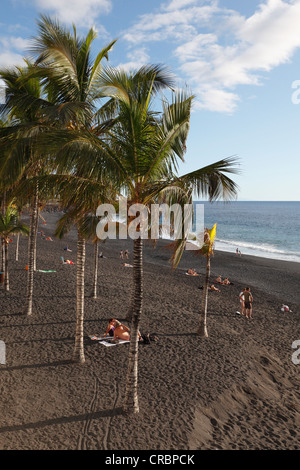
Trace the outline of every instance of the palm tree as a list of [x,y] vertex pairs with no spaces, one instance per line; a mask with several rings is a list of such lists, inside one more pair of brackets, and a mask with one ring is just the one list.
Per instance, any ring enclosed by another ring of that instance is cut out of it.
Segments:
[[[203,293],[202,304],[200,314],[200,318],[197,333],[198,334],[203,337],[208,337],[207,326],[207,313],[208,295],[208,291],[210,276],[210,267],[211,257],[213,254],[214,242],[216,234],[216,230],[217,224],[215,224],[212,229],[204,229],[204,241],[201,247],[195,253],[205,256],[206,260],[206,271],[204,284],[203,289]],[[198,242],[197,237],[194,241]]]
[[[34,147],[38,135],[43,129],[46,109],[54,106],[44,98],[44,90],[39,78],[34,76],[28,77],[32,74],[33,64],[26,60],[24,67],[17,67],[0,70],[0,76],[5,83],[6,91],[6,102],[0,107],[0,111],[4,116],[9,115],[11,120],[10,126],[2,129],[0,135],[3,147],[5,151],[1,156],[0,177],[6,180],[9,185],[14,188],[15,195],[19,197],[18,188],[19,183],[26,179],[29,183],[34,176],[46,171],[47,165],[44,151],[37,153]],[[31,202],[30,235],[29,234],[28,253],[27,300],[26,313],[31,316],[32,310],[33,286],[33,278],[36,267],[36,244],[39,203],[39,195],[38,184],[35,184]],[[22,198],[27,197],[23,193]]]
[[[136,205],[145,206],[150,212],[151,204],[163,201],[191,202],[193,189],[200,195],[208,194],[210,199],[236,195],[236,184],[225,174],[234,172],[234,159],[225,159],[201,169],[182,176],[177,176],[177,163],[184,160],[185,146],[189,128],[191,106],[193,97],[185,92],[172,93],[173,100],[169,104],[165,98],[162,103],[162,113],[154,112],[152,105],[159,92],[165,89],[171,90],[173,83],[165,68],[160,66],[145,66],[136,72],[128,74],[121,70],[107,68],[99,74],[97,83],[102,92],[114,100],[117,116],[113,126],[108,130],[103,139],[96,138],[93,134],[80,130],[70,129],[63,133],[52,134],[53,151],[63,148],[67,159],[74,161],[76,148],[77,163],[84,161],[83,174],[97,179],[97,173],[100,179],[108,178],[118,187],[119,195],[126,195],[129,207]],[[138,413],[139,409],[137,389],[138,353],[138,335],[143,307],[143,243],[142,226],[137,226],[133,254],[134,305],[131,326],[131,335],[126,383],[125,398],[123,405],[124,412]],[[178,264],[185,240],[183,238],[178,245],[173,264]]]
[[[73,35],[58,23],[45,16],[41,16],[38,25],[39,34],[35,40],[32,51],[38,57],[33,67],[28,61],[26,73],[20,67],[13,70],[2,70],[0,74],[6,85],[6,103],[1,112],[8,112],[17,118],[17,124],[24,124],[13,128],[10,133],[2,134],[4,139],[11,144],[10,158],[5,163],[6,173],[13,172],[13,183],[17,180],[24,171],[24,159],[31,164],[30,174],[36,176],[42,169],[41,165],[35,166],[31,163],[36,161],[36,150],[33,149],[32,140],[46,127],[52,126],[77,128],[90,121],[93,115],[93,103],[102,97],[95,85],[103,57],[108,58],[108,53],[116,41],[113,41],[100,51],[93,63],[91,59],[91,46],[96,36],[95,31],[91,28],[85,39],[78,38],[75,26],[73,28]],[[33,273],[35,266],[35,253],[38,212],[39,186],[36,178],[36,186],[33,201],[31,219],[31,230],[29,240],[29,247],[27,299],[27,314],[32,314],[33,278]],[[101,130],[101,126],[96,125],[94,131]],[[15,147],[17,134],[19,146]],[[43,154],[43,168],[46,162]],[[41,146],[38,152],[44,153]],[[28,151],[24,152],[25,143]],[[72,163],[68,170],[73,170]],[[43,87],[41,97],[41,83]],[[14,174],[18,168],[18,175]],[[68,171],[65,167],[64,172]]]
[[3,242],[5,250],[5,261],[4,265],[5,267],[4,271],[5,277],[5,290],[9,292],[9,283],[8,260],[8,248],[12,234],[18,233],[22,233],[28,235],[29,231],[27,226],[23,224],[19,221],[17,209],[10,204],[9,204],[4,215],[0,213],[0,237]]
[[[35,63],[36,69],[32,74],[43,79],[47,91],[52,100],[57,105],[53,113],[51,109],[51,120],[56,119],[59,123],[58,128],[78,132],[86,132],[98,139],[110,123],[103,123],[102,119],[106,112],[105,109],[96,110],[95,105],[102,96],[102,92],[97,86],[98,75],[102,69],[102,58],[108,59],[108,54],[116,41],[112,41],[99,52],[93,62],[91,55],[91,46],[97,34],[92,27],[85,38],[79,38],[74,24],[72,33],[65,28],[58,22],[42,15],[38,23],[38,34],[34,41],[32,51],[37,58]],[[78,184],[82,187],[83,182],[81,178],[85,164],[84,158],[78,158],[77,146],[75,142],[71,159],[65,159],[64,148],[55,153],[56,175],[64,179],[69,175],[77,180],[73,187],[75,191],[72,196],[67,190],[63,196],[58,192],[68,207],[73,207],[73,215],[78,231],[77,256],[77,325],[75,342],[74,359],[84,363],[83,344],[84,283],[85,237],[82,228],[86,221],[85,217],[90,209],[90,205],[83,205],[83,195],[78,188]],[[49,133],[46,139],[46,147],[49,143]],[[75,198],[77,209],[77,213],[74,209]],[[76,199],[76,196],[80,196],[81,200]],[[95,193],[94,200],[98,200]]]

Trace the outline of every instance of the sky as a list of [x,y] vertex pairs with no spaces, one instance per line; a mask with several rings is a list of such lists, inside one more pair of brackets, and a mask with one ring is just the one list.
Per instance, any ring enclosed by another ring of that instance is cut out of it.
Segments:
[[129,0],[0,0],[0,67],[9,67],[22,64],[24,57],[28,56],[30,41],[37,32],[36,22],[40,14],[56,17],[65,26],[76,25],[78,34],[85,35],[91,26],[98,31],[93,50],[94,55],[113,39],[118,39],[109,57],[109,65],[133,70],[145,64],[166,64],[174,74],[178,88],[187,87],[195,95],[185,161],[179,168],[179,173],[184,174],[224,158],[234,156],[238,157],[240,174],[233,177],[239,188],[237,200],[244,201],[300,201],[300,132],[300,0],[153,0],[149,1]]

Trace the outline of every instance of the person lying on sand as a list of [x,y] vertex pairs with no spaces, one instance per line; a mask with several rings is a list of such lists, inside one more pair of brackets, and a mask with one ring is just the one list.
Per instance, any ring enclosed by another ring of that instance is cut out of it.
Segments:
[[53,240],[51,237],[47,237],[46,240],[50,241],[54,241]]
[[212,284],[209,288],[212,292],[213,291],[221,292],[219,289]]
[[[108,325],[107,330],[104,336],[108,336],[108,335],[114,338],[115,339],[119,339],[129,341],[130,337],[129,332],[131,330],[116,319],[113,318],[109,320],[109,324]],[[139,332],[139,341],[141,338],[141,336]]]
[[61,256],[61,263],[64,264],[68,264],[72,265],[76,264],[72,261],[67,259],[68,260],[64,260],[63,256],[62,258]]
[[217,282],[223,285],[230,285],[234,284],[230,282],[227,276],[224,280],[223,282],[222,279],[220,275],[219,275],[217,279],[216,278],[216,282]]
[[190,268],[190,269],[187,270],[186,275],[198,276],[198,275],[195,270],[195,269]]
[[133,267],[133,265],[126,263],[121,264],[125,267]]
[[64,251],[72,252],[72,250],[68,248],[68,246],[66,246],[65,248],[64,246]]

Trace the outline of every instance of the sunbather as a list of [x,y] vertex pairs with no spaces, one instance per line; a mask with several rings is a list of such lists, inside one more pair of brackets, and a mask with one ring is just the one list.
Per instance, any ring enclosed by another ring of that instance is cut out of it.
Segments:
[[213,291],[221,292],[219,289],[212,284],[209,288],[212,292]]
[[69,264],[73,265],[76,264],[72,261],[67,259],[68,260],[64,260],[63,256],[62,258],[61,256],[61,263],[64,264]]
[[[113,318],[109,320],[109,324],[108,325],[107,330],[104,336],[110,336],[114,338],[115,339],[119,339],[128,341],[130,340],[130,336],[129,331],[131,330],[116,319]],[[139,331],[138,336],[139,334],[139,341],[141,338],[140,332]]]
[[195,270],[196,269],[189,268],[191,269],[188,269],[186,273],[187,275],[198,276],[198,275]]

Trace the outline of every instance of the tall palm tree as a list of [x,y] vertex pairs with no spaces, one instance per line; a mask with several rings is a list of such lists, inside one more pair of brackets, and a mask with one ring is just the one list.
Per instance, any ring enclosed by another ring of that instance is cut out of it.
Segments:
[[[95,85],[103,57],[108,58],[108,53],[116,41],[113,41],[100,51],[93,63],[91,57],[91,46],[97,34],[91,28],[85,39],[78,38],[75,26],[72,34],[57,22],[45,16],[41,16],[38,22],[38,35],[34,40],[32,52],[38,57],[33,67],[28,61],[26,75],[22,69],[10,70],[3,70],[0,74],[6,83],[7,99],[2,111],[7,112],[16,117],[18,125],[22,122],[23,126],[17,126],[19,147],[17,153],[15,144],[16,128],[3,135],[4,140],[12,143],[10,157],[3,166],[11,171],[23,167],[25,155],[29,162],[36,161],[34,148],[31,144],[33,139],[46,127],[53,126],[73,128],[78,128],[90,122],[94,112],[93,106],[95,101],[102,97]],[[27,314],[32,314],[33,274],[35,263],[35,253],[38,212],[39,186],[36,180],[36,190],[33,196],[33,201],[31,219],[31,231],[29,239],[29,247],[27,299]],[[38,165],[30,168],[35,170],[34,177],[40,172],[42,167]],[[64,172],[73,170],[72,164],[68,169],[64,168]],[[95,133],[98,127],[101,132],[101,125],[95,124]],[[22,152],[26,143],[27,152]],[[43,96],[39,95],[43,85]],[[41,146],[38,151],[43,153]],[[16,181],[15,173],[12,180]],[[13,165],[6,164],[13,161]]]
[[[6,101],[0,108],[1,114],[11,116],[10,126],[0,130],[1,145],[4,151],[0,158],[0,177],[6,180],[9,185],[14,188],[15,194],[18,195],[18,186],[25,178],[29,183],[33,177],[45,171],[47,166],[45,151],[36,152],[34,146],[38,135],[43,129],[45,117],[45,110],[54,106],[44,98],[45,94],[40,79],[31,75],[33,64],[26,60],[24,67],[16,67],[0,70],[0,76],[5,83],[6,91]],[[31,315],[32,311],[33,285],[34,272],[36,265],[36,244],[39,202],[39,193],[38,186],[36,183],[31,199],[30,232],[28,246],[28,265],[26,314]]]
[[[96,36],[96,31],[92,27],[85,38],[78,37],[75,25],[72,33],[57,21],[45,16],[41,16],[38,22],[38,32],[31,50],[36,58],[36,69],[32,74],[43,79],[47,91],[53,102],[57,105],[55,109],[50,111],[48,116],[51,120],[56,119],[59,123],[58,128],[78,132],[86,132],[98,139],[110,123],[102,123],[106,113],[105,109],[96,110],[96,105],[103,96],[97,85],[98,76],[103,67],[101,62],[104,58],[108,59],[108,54],[116,41],[112,41],[99,52],[94,60],[92,59],[91,48]],[[84,158],[78,158],[76,142],[72,149],[73,153],[71,159],[65,159],[64,154],[64,148],[55,153],[56,175],[61,175],[63,179],[67,175],[80,179],[74,185],[75,193],[69,198],[69,194],[62,196],[68,207],[74,207],[74,202],[76,195],[80,196],[81,201],[76,200],[77,212],[72,213],[78,229],[77,258],[77,325],[75,343],[74,359],[84,363],[83,343],[84,283],[85,237],[83,227],[86,213],[90,211],[90,206],[83,203],[83,195],[78,188],[78,184],[82,187],[81,177],[85,165]],[[96,192],[93,199],[97,200]]]
[[[178,201],[182,204],[192,201],[193,190],[202,195],[207,193],[211,200],[221,197],[233,197],[236,193],[236,185],[226,174],[234,172],[233,159],[225,159],[208,166],[182,176],[177,176],[178,161],[184,161],[185,146],[189,129],[191,105],[193,97],[185,92],[172,93],[172,102],[162,99],[162,112],[155,112],[153,105],[160,91],[172,89],[173,82],[164,66],[146,66],[133,73],[127,73],[122,70],[107,68],[98,75],[97,86],[114,101],[116,116],[115,122],[102,139],[96,138],[93,134],[80,130],[70,129],[63,133],[56,133],[49,137],[53,145],[53,151],[63,148],[67,159],[74,162],[76,146],[77,162],[84,161],[83,173],[89,178],[108,178],[118,187],[119,195],[127,195],[128,206],[132,208],[135,204],[144,206],[150,210],[151,204],[163,201]],[[138,413],[139,409],[137,389],[138,379],[138,335],[143,307],[143,229],[141,225],[136,228],[133,255],[133,265],[134,301],[125,396],[123,406],[124,412]],[[178,245],[174,263],[178,263],[184,239]],[[130,222],[134,219],[132,215]]]
[[16,208],[11,204],[9,204],[4,215],[0,213],[0,236],[3,242],[5,249],[5,261],[4,265],[5,285],[5,290],[9,292],[9,282],[8,259],[8,248],[12,234],[18,233],[22,233],[28,235],[29,231],[27,226],[19,221],[18,212]]

